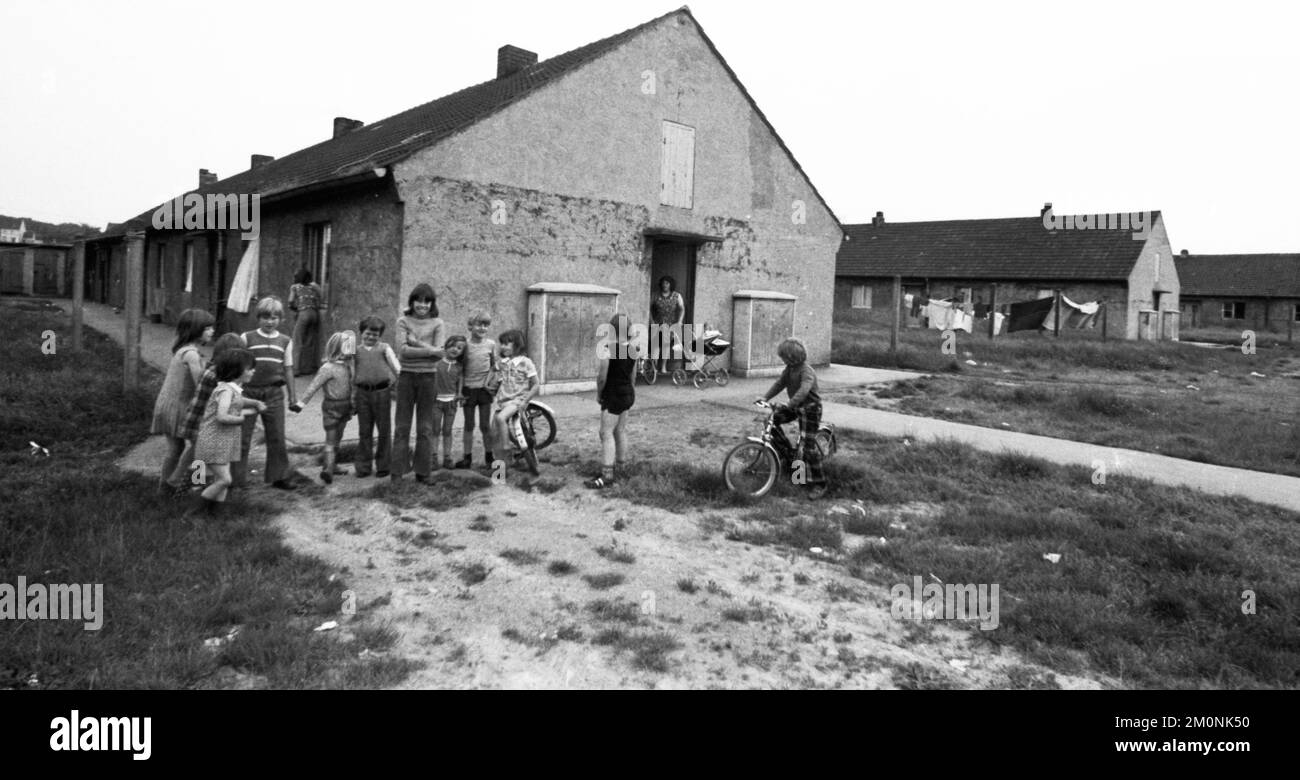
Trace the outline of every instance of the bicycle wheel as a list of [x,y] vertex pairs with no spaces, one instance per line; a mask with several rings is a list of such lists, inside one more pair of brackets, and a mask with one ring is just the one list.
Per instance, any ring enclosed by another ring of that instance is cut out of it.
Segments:
[[730,490],[739,494],[760,497],[767,493],[775,484],[778,477],[779,467],[776,456],[769,447],[756,442],[746,441],[733,448],[725,458],[723,468],[724,482]]
[[729,382],[730,377],[728,369],[722,367],[714,376],[713,378],[717,385],[722,386],[726,386]]
[[688,379],[688,375],[684,369],[679,368],[672,371],[672,380],[675,386],[681,386],[687,383]]
[[653,361],[645,361],[645,369],[643,372],[643,377],[647,384],[654,385],[658,376],[658,369]]
[[550,412],[534,404],[530,403],[526,409],[535,442],[534,448],[539,450],[544,448],[554,441],[557,431],[556,421]]
[[704,384],[708,379],[707,375],[702,371],[697,371],[692,378],[692,383],[696,389],[702,389]]

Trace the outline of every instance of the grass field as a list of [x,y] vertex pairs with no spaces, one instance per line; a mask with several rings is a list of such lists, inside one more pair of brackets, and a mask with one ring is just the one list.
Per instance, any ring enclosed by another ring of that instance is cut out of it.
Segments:
[[[793,486],[783,485],[763,500],[742,500],[725,491],[717,464],[695,466],[666,460],[644,461],[609,494],[676,512],[702,511],[702,528],[743,543],[778,546],[806,553],[814,546],[832,554],[854,575],[877,586],[882,594],[916,576],[948,583],[1000,584],[1001,626],[989,632],[971,626],[972,640],[1019,648],[1031,659],[1064,673],[1098,671],[1117,678],[1124,687],[1295,687],[1300,684],[1300,582],[1300,517],[1285,510],[1127,479],[1095,485],[1088,469],[1060,467],[1014,454],[992,455],[952,441],[918,445],[845,433],[841,452],[826,465],[832,487],[827,499],[811,503]],[[1254,614],[1243,613],[1245,591],[1254,593]],[[866,514],[844,512],[844,506],[860,500]],[[1058,564],[1043,559],[1049,552],[1061,555]],[[726,519],[737,506],[742,520]]]
[[[179,518],[188,505],[156,494],[156,480],[116,469],[114,461],[146,436],[156,387],[124,395],[121,385],[122,352],[110,340],[88,329],[84,353],[41,353],[42,333],[52,329],[66,345],[65,319],[10,301],[0,305],[10,336],[0,342],[0,570],[3,583],[95,583],[104,585],[103,625],[99,631],[85,631],[80,620],[0,620],[0,688],[379,687],[400,682],[410,671],[408,662],[383,654],[398,638],[390,628],[370,624],[362,614],[344,632],[316,633],[312,628],[338,615],[345,582],[322,562],[291,553],[270,523],[274,507],[248,495],[234,497],[225,519],[194,524]],[[48,449],[49,456],[30,453],[31,440]]]
[[888,354],[887,334],[869,327],[837,328],[833,341],[833,360],[857,365],[894,366],[936,372],[932,378],[903,382],[877,392],[835,395],[829,400],[877,406],[876,399],[899,399],[895,409],[900,412],[1111,446],[1148,451],[1197,461],[1300,476],[1300,379],[1281,375],[1300,372],[1300,351],[1282,344],[1258,346],[1254,355],[1243,355],[1241,349],[1211,349],[1170,342],[1163,343],[1057,339],[1025,333],[994,341],[959,332],[955,355],[943,354],[938,331],[906,331],[898,355]]

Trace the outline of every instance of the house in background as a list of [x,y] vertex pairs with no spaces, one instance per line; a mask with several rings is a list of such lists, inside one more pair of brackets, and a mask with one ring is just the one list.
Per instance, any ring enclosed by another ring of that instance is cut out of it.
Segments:
[[26,234],[28,233],[25,220],[0,216],[0,243],[24,243]]
[[1191,255],[1185,249],[1175,258],[1182,286],[1183,326],[1191,328],[1216,327],[1291,332],[1300,322],[1300,254]]
[[[889,223],[879,211],[871,223],[844,226],[847,237],[836,258],[835,323],[891,325],[893,277],[901,275],[904,293],[939,299],[955,297],[977,304],[990,303],[995,285],[997,306],[1050,296],[1056,290],[1077,303],[1103,302],[1108,336],[1130,339],[1178,339],[1179,277],[1160,212],[1151,212],[1144,239],[1135,239],[1133,229],[1047,229],[1044,218],[1052,204],[1046,204],[1038,217]],[[922,327],[921,318],[905,315],[902,322],[908,327]]]
[[[416,283],[431,282],[450,333],[463,332],[468,315],[481,308],[492,317],[494,331],[522,327],[548,390],[595,386],[597,327],[618,310],[647,323],[654,280],[672,274],[686,300],[686,322],[718,328],[732,340],[731,369],[743,375],[779,372],[776,344],[791,334],[805,340],[813,363],[829,362],[834,258],[844,236],[837,219],[688,9],[682,8],[624,32],[541,62],[534,53],[509,45],[498,50],[496,78],[371,124],[336,118],[331,139],[278,159],[254,156],[249,170],[221,181],[203,171],[197,193],[256,193],[262,195],[257,293],[286,295],[296,269],[309,267],[326,292],[325,331],[356,327],[359,318],[374,313],[392,324]],[[124,251],[131,231],[143,230],[148,313],[170,322],[185,308],[245,304],[223,301],[245,248],[237,230],[162,231],[151,228],[148,211],[87,246],[87,293],[93,300],[121,301]],[[250,326],[250,315],[230,316],[227,325]]]
[[69,269],[69,244],[21,242],[0,244],[0,294],[61,297],[71,295],[71,275]]

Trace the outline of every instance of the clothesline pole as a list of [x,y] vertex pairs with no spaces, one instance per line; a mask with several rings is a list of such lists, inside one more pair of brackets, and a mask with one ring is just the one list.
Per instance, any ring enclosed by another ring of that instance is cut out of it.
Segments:
[[990,299],[988,315],[989,319],[988,335],[991,340],[995,338],[996,332],[997,292],[997,285],[994,283],[990,285]]
[[904,305],[903,301],[901,279],[901,275],[895,275],[893,279],[893,313],[890,337],[890,354],[896,354],[898,346],[899,334],[901,318],[901,307]]
[[1055,337],[1059,339],[1061,330],[1061,314],[1062,294],[1060,289],[1055,290],[1054,315]]

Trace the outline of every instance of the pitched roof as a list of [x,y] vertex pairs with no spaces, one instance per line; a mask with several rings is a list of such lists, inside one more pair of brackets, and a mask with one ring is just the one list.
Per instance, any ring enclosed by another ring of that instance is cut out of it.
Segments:
[[[844,225],[849,240],[842,244],[837,256],[836,276],[894,276],[932,278],[1122,280],[1129,276],[1146,242],[1134,239],[1132,229],[1046,229],[1041,217]],[[1153,225],[1160,212],[1150,212]]]
[[[189,192],[206,193],[260,193],[263,197],[349,177],[398,162],[493,115],[574,70],[617,48],[644,30],[677,13],[688,15],[703,39],[806,180],[803,170],[685,5],[625,31],[537,63],[508,76],[483,82],[306,148]],[[117,235],[147,226],[156,206],[125,223],[110,225],[105,235]],[[820,193],[813,189],[824,206],[830,211]]]
[[1197,255],[1180,255],[1175,257],[1182,295],[1258,297],[1300,297],[1300,254],[1279,254]]

